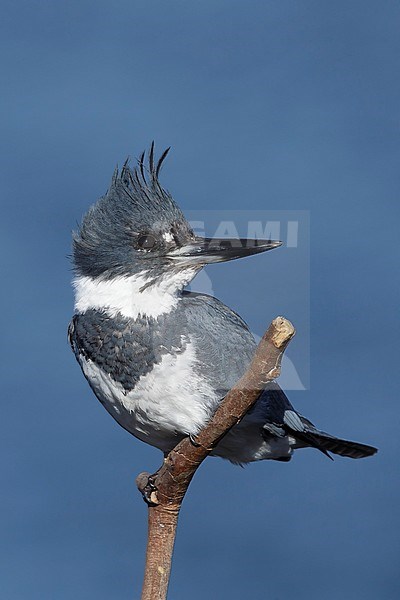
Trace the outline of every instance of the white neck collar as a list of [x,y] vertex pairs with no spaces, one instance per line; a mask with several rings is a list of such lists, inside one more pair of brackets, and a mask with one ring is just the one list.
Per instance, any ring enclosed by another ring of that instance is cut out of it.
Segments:
[[72,283],[75,289],[75,312],[82,313],[91,309],[103,310],[110,316],[114,318],[118,313],[126,317],[135,319],[140,316],[156,318],[161,315],[170,312],[177,305],[181,291],[193,278],[198,269],[191,268],[166,274],[158,282],[146,287],[146,285],[151,279],[144,274],[125,277],[116,277],[110,280],[105,280],[83,276],[77,276]]

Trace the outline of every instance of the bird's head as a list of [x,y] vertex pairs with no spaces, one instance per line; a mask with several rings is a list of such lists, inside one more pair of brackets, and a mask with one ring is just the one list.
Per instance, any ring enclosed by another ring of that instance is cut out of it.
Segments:
[[[115,170],[109,190],[86,214],[78,231],[73,233],[73,259],[76,275],[94,280],[109,281],[118,278],[141,277],[147,287],[180,273],[188,273],[186,284],[205,264],[230,260],[265,251],[280,246],[280,242],[269,240],[253,240],[202,238],[195,235],[190,225],[170,194],[159,184],[159,171],[169,150],[168,148],[155,163],[153,142],[148,154],[148,159],[145,164],[145,152],[141,156],[136,167],[132,170],[126,162],[121,171]],[[182,277],[183,285],[186,277]]]

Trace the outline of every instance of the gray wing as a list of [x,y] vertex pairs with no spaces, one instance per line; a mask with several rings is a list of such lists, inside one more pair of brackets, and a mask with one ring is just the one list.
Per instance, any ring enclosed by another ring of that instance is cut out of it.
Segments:
[[201,294],[186,292],[183,296],[182,304],[191,338],[194,342],[198,361],[198,369],[222,398],[244,373],[255,352],[256,343],[246,324],[237,314],[214,297]]

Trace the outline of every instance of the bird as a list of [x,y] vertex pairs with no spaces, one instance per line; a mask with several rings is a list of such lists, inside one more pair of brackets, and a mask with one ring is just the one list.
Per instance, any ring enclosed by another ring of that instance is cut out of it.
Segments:
[[[72,251],[75,299],[74,315],[68,329],[69,342],[86,379],[97,398],[119,425],[140,440],[160,449],[166,456],[184,436],[194,440],[197,434],[209,421],[229,390],[246,371],[255,352],[256,341],[242,318],[214,296],[189,291],[185,288],[205,265],[256,255],[280,247],[280,240],[202,238],[196,235],[172,196],[160,183],[160,171],[170,147],[156,161],[153,141],[148,151],[141,154],[134,168],[126,161],[121,169],[115,169],[108,191],[88,210],[79,227],[73,234]],[[356,459],[373,455],[378,450],[371,446],[338,438],[319,430],[293,407],[285,393],[276,382],[269,382],[247,414],[219,442],[211,453],[239,465],[262,460],[290,461],[295,450],[306,447],[315,448],[331,458],[331,453]]]

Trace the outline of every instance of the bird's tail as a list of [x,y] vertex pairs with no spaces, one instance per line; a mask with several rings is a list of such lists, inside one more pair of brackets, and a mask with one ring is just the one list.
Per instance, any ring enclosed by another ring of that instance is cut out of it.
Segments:
[[318,430],[313,427],[307,427],[306,431],[300,432],[296,431],[296,438],[300,440],[308,446],[313,446],[329,456],[328,452],[350,458],[357,459],[374,455],[378,450],[374,447],[356,442],[340,439]]

